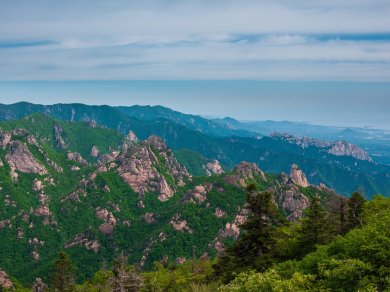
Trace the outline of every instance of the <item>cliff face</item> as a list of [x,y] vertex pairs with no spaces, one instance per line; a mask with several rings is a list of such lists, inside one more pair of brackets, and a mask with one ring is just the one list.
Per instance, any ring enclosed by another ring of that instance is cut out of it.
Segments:
[[303,187],[307,187],[310,186],[310,185],[304,173],[300,170],[296,164],[293,164],[290,171],[289,178],[296,184]]
[[250,179],[253,179],[260,178],[265,181],[267,180],[263,171],[259,169],[259,167],[254,163],[245,162],[241,162],[240,164],[235,167],[232,171],[231,175],[227,175],[224,180],[229,183],[239,185],[237,186],[245,187]]
[[298,145],[303,148],[307,148],[310,146],[314,146],[321,149],[326,152],[333,155],[338,156],[349,156],[353,157],[357,159],[372,162],[374,161],[372,159],[367,152],[360,147],[354,144],[341,140],[333,142],[326,141],[314,139],[309,137],[298,137],[291,135],[287,133],[278,133],[276,132],[271,134],[272,137],[286,141]]

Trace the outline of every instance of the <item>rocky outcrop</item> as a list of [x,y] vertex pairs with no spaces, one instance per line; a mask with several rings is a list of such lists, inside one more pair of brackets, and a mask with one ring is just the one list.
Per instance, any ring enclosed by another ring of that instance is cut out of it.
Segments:
[[351,156],[357,159],[366,161],[373,162],[372,158],[368,154],[368,153],[358,146],[354,144],[341,140],[333,142],[326,141],[314,139],[309,137],[299,137],[286,133],[281,133],[275,132],[270,135],[276,139],[280,139],[299,146],[304,149],[313,146],[319,148],[323,151],[333,155],[340,156]]
[[12,141],[8,152],[6,156],[6,160],[10,167],[11,171],[11,175],[13,178],[17,177],[15,170],[17,170],[23,173],[33,173],[43,175],[47,173],[46,168],[39,163],[34,157],[25,144],[19,141]]
[[238,238],[238,237],[240,233],[240,225],[244,224],[247,221],[248,215],[243,211],[235,217],[234,221],[230,223],[226,223],[225,228],[221,230],[220,229],[219,235],[223,238],[231,237]]
[[216,217],[220,218],[226,215],[226,213],[221,209],[217,207],[214,214],[215,214]]
[[2,270],[0,270],[0,288],[4,289],[14,289],[13,283],[12,282],[6,272]]
[[96,207],[96,216],[100,219],[104,221],[105,222],[101,225],[100,225],[99,229],[103,234],[108,235],[112,234],[113,230],[117,223],[117,221],[112,212],[110,212],[105,208],[101,209],[103,208],[98,207],[97,209]]
[[41,279],[42,278],[36,278],[32,286],[32,290],[35,292],[42,292],[47,291],[48,287],[48,285],[44,283]]
[[0,130],[0,147],[3,149],[7,148],[6,147],[10,142],[12,137],[11,133],[10,133],[6,131],[2,132],[4,131]]
[[214,174],[220,174],[224,173],[224,172],[218,160],[214,160],[214,161],[207,163],[204,167],[205,170],[207,175],[210,176]]
[[[167,201],[176,191],[174,186],[169,185],[165,176],[170,175],[177,185],[183,185],[184,177],[189,177],[187,170],[178,163],[171,150],[167,148],[160,138],[152,136],[148,140],[136,144],[132,144],[121,153],[117,159],[120,165],[117,169],[117,171],[124,181],[130,185],[132,189],[142,197],[146,192],[151,191],[157,192],[159,201]],[[167,170],[163,176],[158,170],[159,167]]]
[[184,201],[187,202],[201,204],[207,199],[207,193],[211,191],[213,186],[209,183],[207,183],[205,184],[196,186],[193,190],[188,191],[184,198]]
[[68,249],[76,246],[83,246],[88,250],[93,250],[95,253],[98,252],[98,251],[100,247],[100,243],[95,239],[90,239],[90,237],[91,237],[89,233],[83,233],[77,235],[71,240],[66,243],[64,247]]
[[67,159],[71,161],[75,161],[83,165],[88,165],[88,163],[79,153],[75,152],[68,152],[67,155]]
[[176,214],[171,220],[170,223],[174,230],[180,231],[184,232],[185,231],[191,234],[192,234],[192,230],[188,225],[187,221],[181,218],[180,214]]
[[307,197],[299,191],[298,187],[293,184],[288,185],[283,185],[279,187],[274,190],[274,196],[275,200],[280,207],[288,214],[287,219],[291,221],[297,220],[301,218],[304,210],[309,206],[309,201]]
[[132,145],[138,142],[139,142],[138,138],[132,130],[130,130],[128,134],[125,138],[123,146],[124,149],[126,149]]
[[146,223],[151,224],[155,222],[156,221],[155,217],[153,213],[147,213],[145,214],[144,214],[142,218],[143,218],[143,219]]
[[351,156],[357,159],[362,160],[373,162],[372,158],[368,155],[368,153],[358,146],[348,142],[339,140],[339,141],[334,142],[334,143],[328,151],[328,153],[338,156]]
[[98,156],[100,152],[97,146],[93,146],[91,150],[90,155],[95,158],[98,157]]
[[289,177],[294,183],[302,187],[306,187],[310,186],[310,185],[304,173],[299,168],[296,164],[293,164],[291,167]]
[[63,129],[60,124],[55,124],[54,127],[54,133],[56,144],[57,147],[63,150],[67,149],[67,146],[63,138],[62,139],[62,134],[64,130]]
[[263,180],[267,180],[266,179],[264,172],[258,168],[258,166],[254,163],[244,162],[242,162],[234,168],[231,175],[227,175],[225,178],[226,182],[231,183],[229,184],[234,184],[241,187],[245,187],[247,184],[248,179],[252,179],[259,178]]

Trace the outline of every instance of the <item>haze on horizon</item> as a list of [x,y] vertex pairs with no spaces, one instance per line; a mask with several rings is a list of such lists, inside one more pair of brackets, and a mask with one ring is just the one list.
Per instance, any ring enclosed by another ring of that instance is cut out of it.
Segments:
[[328,0],[222,1],[190,0],[110,1],[96,0],[64,1],[42,0],[33,1],[21,0],[0,2],[0,103],[11,103],[23,100],[38,103],[75,102],[91,104],[131,105],[136,104],[159,104],[187,113],[217,116],[229,116],[243,120],[280,120],[303,121],[317,124],[347,126],[369,126],[390,130],[390,18],[390,2],[386,0]]

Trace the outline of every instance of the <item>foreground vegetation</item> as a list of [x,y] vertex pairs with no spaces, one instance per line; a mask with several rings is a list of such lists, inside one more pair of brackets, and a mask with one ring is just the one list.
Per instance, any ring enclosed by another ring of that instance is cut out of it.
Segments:
[[[322,208],[317,199],[313,198],[304,218],[297,223],[288,223],[278,214],[269,192],[259,192],[249,186],[248,207],[253,215],[242,227],[242,236],[215,261],[206,257],[190,260],[181,265],[156,262],[152,271],[138,273],[133,267],[126,265],[128,259],[122,254],[118,256],[110,270],[104,268],[96,273],[93,278],[79,285],[74,284],[75,270],[68,257],[62,252],[57,260],[53,263],[49,286],[53,291],[239,291],[390,291],[390,199],[379,196],[370,201],[365,202],[359,193],[354,193],[345,209],[338,218],[340,224],[335,226],[336,219]],[[17,285],[17,290],[24,291],[21,287]]]

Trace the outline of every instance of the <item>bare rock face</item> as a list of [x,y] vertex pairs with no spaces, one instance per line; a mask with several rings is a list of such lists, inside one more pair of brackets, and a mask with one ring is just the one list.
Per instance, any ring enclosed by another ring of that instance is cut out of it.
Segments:
[[143,219],[146,223],[151,224],[155,222],[156,221],[153,213],[147,213],[143,215]]
[[10,279],[6,272],[2,270],[0,270],[0,288],[7,289],[12,289],[14,288],[13,284]]
[[33,181],[33,185],[32,190],[37,191],[42,191],[44,189],[44,185],[42,181],[37,179],[36,179]]
[[3,167],[4,165],[2,160],[0,158],[0,167]]
[[98,252],[98,251],[100,247],[100,243],[96,240],[92,240],[90,239],[90,235],[87,233],[83,233],[77,235],[71,240],[65,244],[65,248],[71,248],[75,246],[83,246],[88,250],[93,250],[95,253]]
[[212,188],[213,187],[212,184],[208,183],[205,184],[196,186],[193,190],[188,191],[184,199],[185,202],[188,202],[202,204],[207,198],[207,194]]
[[178,231],[186,231],[192,234],[192,229],[186,224],[188,224],[187,221],[181,218],[180,214],[176,214],[171,220],[170,223],[173,228]]
[[[171,150],[167,148],[160,138],[154,137],[153,136],[143,142],[129,145],[119,156],[117,159],[120,165],[117,169],[117,171],[124,181],[129,184],[132,189],[142,197],[146,192],[151,191],[157,192],[159,201],[167,201],[175,192],[174,186],[169,185],[165,177],[157,171],[157,166],[163,164],[163,167],[168,170],[167,172],[178,185],[182,184],[184,177],[189,177],[187,170],[178,163]],[[159,160],[156,156],[157,152],[160,157]]]
[[55,124],[54,129],[55,140],[56,142],[57,147],[63,150],[64,150],[68,147],[67,146],[63,138],[62,139],[62,134],[64,130],[63,129],[60,124]]
[[234,168],[232,172],[232,175],[226,176],[225,179],[228,183],[237,185],[241,187],[245,187],[248,179],[254,179],[256,176],[262,178],[260,179],[266,180],[266,178],[264,172],[258,168],[258,166],[254,163],[244,162],[242,162]]
[[33,135],[29,135],[27,138],[27,143],[31,145],[33,145],[38,147],[39,145],[36,139]]
[[247,221],[248,215],[243,212],[241,212],[241,214],[236,215],[235,219],[234,221],[230,223],[226,223],[226,225],[224,229],[220,230],[219,235],[223,238],[231,237],[238,238],[239,234],[240,234],[240,230],[239,226],[243,224]]
[[186,262],[186,258],[184,257],[178,257],[175,262],[177,264],[182,264]]
[[215,214],[216,217],[220,218],[226,215],[226,213],[221,209],[217,207],[214,214]]
[[32,290],[35,292],[42,292],[47,291],[48,287],[48,285],[44,283],[41,279],[42,278],[36,278],[32,286]]
[[0,131],[0,147],[3,149],[5,149],[8,144],[10,143],[12,137],[11,133],[5,131],[4,133],[1,129]]
[[126,149],[132,145],[138,142],[139,141],[138,138],[132,130],[130,130],[127,136],[126,136],[124,141],[123,148]]
[[348,142],[339,140],[340,141],[336,141],[328,151],[328,153],[338,156],[351,156],[355,158],[360,160],[364,160],[372,162],[372,158],[368,155],[368,153],[358,146]]
[[287,190],[285,185],[275,189],[274,194],[275,199],[279,206],[286,211],[287,214],[289,214],[287,218],[288,220],[293,221],[297,220],[301,218],[304,210],[309,206],[309,200],[304,194],[300,193],[298,187],[295,185],[289,184]]
[[207,163],[206,167],[205,168],[207,175],[210,176],[213,174],[220,174],[224,173],[224,172],[218,160],[215,160],[212,162]]
[[303,187],[307,187],[310,186],[310,185],[304,173],[300,170],[296,164],[293,164],[290,171],[289,178],[296,184]]
[[6,160],[9,165],[11,169],[11,176],[17,170],[24,173],[34,173],[38,174],[43,175],[47,173],[47,171],[44,166],[41,165],[34,157],[25,144],[19,141],[12,141],[8,152],[6,156]]
[[93,146],[91,150],[90,155],[95,158],[98,157],[98,156],[100,152],[97,146]]
[[73,152],[68,152],[67,155],[67,159],[71,161],[75,161],[83,165],[88,165],[88,163],[79,153]]

